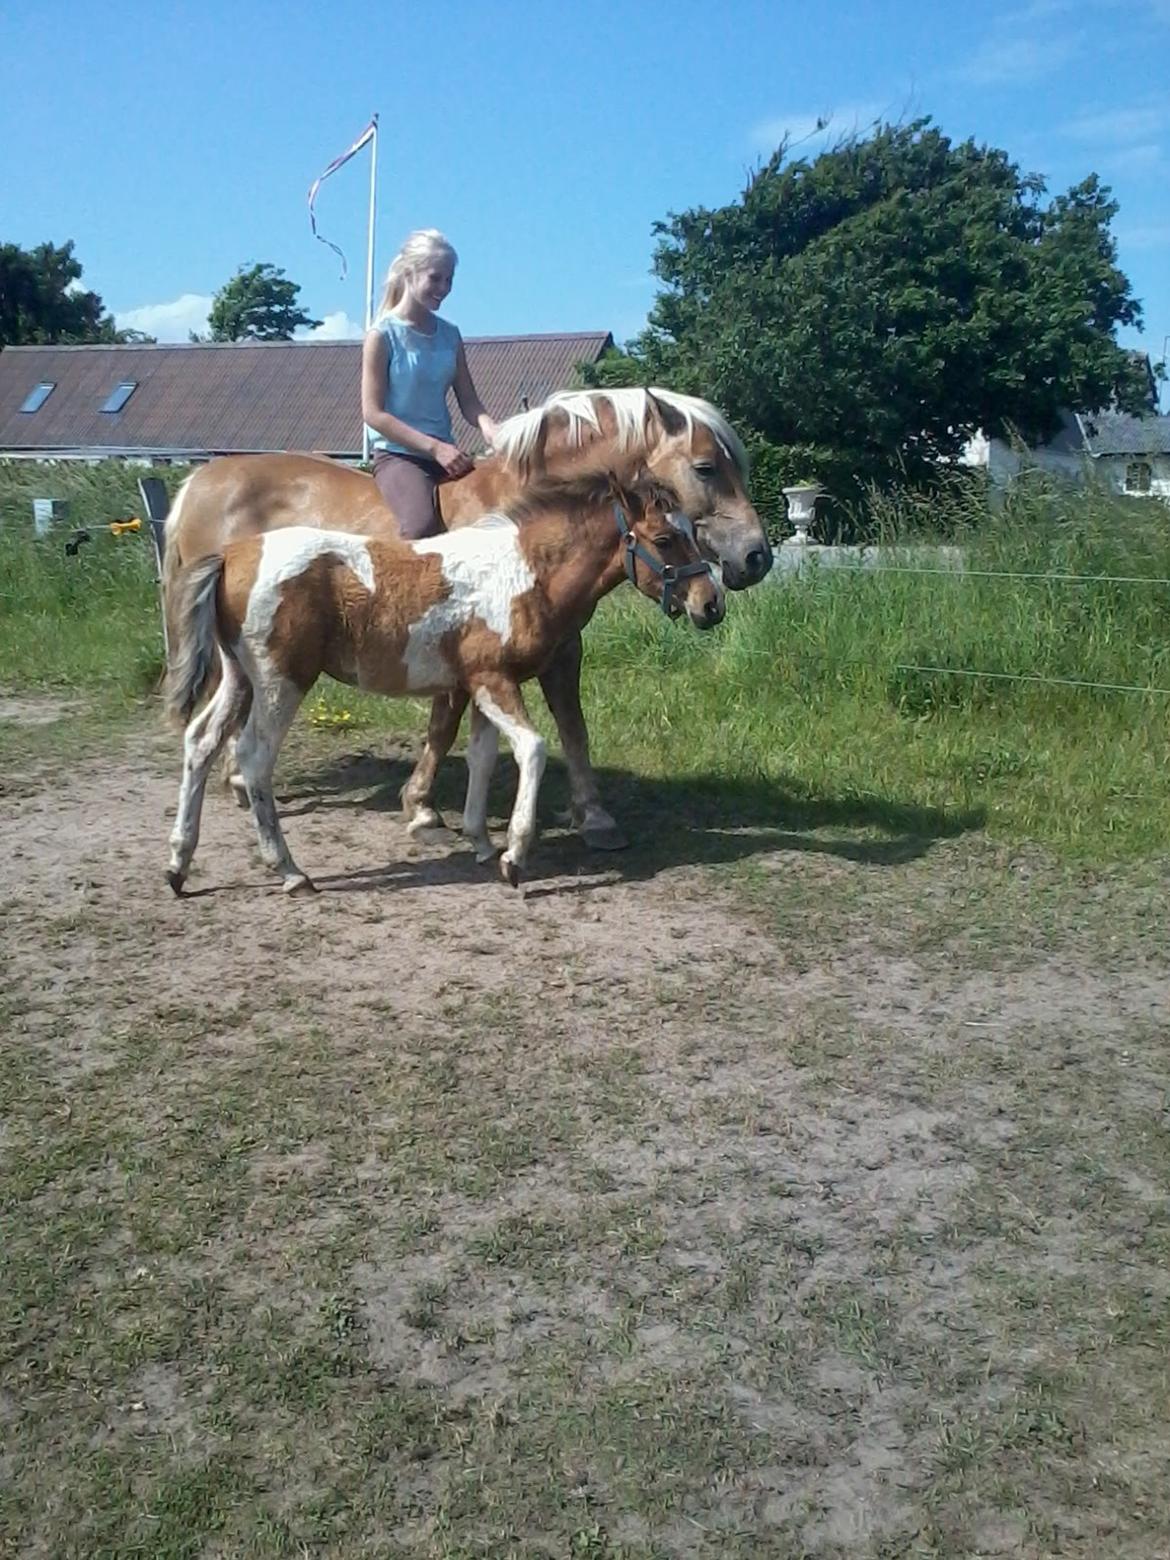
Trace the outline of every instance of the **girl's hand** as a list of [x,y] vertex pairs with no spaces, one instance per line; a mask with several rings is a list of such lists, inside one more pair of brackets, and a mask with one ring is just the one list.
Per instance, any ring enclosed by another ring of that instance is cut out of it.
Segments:
[[485,414],[479,421],[478,428],[489,452],[493,449],[499,432],[499,425],[489,416]]
[[433,458],[442,468],[445,474],[451,478],[459,478],[469,473],[473,468],[474,464],[470,457],[455,445],[436,440],[432,452]]

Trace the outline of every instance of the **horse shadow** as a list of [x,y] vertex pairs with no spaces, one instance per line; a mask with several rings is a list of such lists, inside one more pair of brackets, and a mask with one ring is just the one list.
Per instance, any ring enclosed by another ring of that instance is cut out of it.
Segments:
[[[877,793],[834,796],[816,795],[794,779],[706,774],[652,778],[613,768],[598,769],[602,797],[631,839],[630,849],[609,854],[591,850],[565,825],[570,795],[564,761],[550,754],[540,797],[540,832],[526,871],[528,896],[585,892],[613,881],[642,881],[679,866],[728,864],[783,851],[825,855],[875,868],[894,868],[921,858],[940,842],[983,827],[984,810],[923,807]],[[323,811],[398,813],[400,792],[414,765],[411,755],[344,754],[321,763],[302,762],[281,792],[281,814],[286,820]],[[386,888],[413,878],[450,882],[482,876],[483,868],[468,871],[469,853],[454,850],[452,856],[317,879],[322,888]],[[451,825],[460,819],[467,770],[458,757],[444,766],[437,781],[435,804]],[[498,763],[489,795],[489,816],[498,839],[515,795],[515,766]]]

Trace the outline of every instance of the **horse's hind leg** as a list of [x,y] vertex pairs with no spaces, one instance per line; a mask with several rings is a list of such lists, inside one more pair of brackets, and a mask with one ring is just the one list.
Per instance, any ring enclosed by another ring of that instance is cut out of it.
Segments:
[[272,779],[280,747],[303,697],[303,692],[290,682],[283,682],[277,687],[268,686],[265,699],[254,699],[251,715],[237,744],[237,760],[256,828],[261,856],[267,866],[281,876],[286,894],[315,893],[313,882],[295,865],[279,823],[272,786]]
[[517,886],[536,832],[536,810],[539,787],[545,764],[545,743],[531,723],[519,687],[506,679],[496,677],[478,685],[472,693],[477,707],[505,737],[511,747],[519,772],[518,790],[509,825],[507,848],[500,859],[500,873],[513,887]]
[[570,781],[572,824],[591,848],[606,850],[622,849],[628,845],[628,838],[602,804],[597,779],[590,762],[588,735],[581,704],[580,683],[582,652],[581,634],[577,633],[559,647],[540,678],[543,694],[556,722]]
[[478,707],[473,707],[471,721],[471,733],[467,751],[468,782],[463,819],[463,834],[474,845],[477,861],[484,863],[494,858],[497,852],[487,831],[487,805],[488,791],[498,752],[498,730]]
[[211,700],[188,726],[184,736],[184,766],[175,821],[170,839],[171,855],[167,878],[175,894],[181,894],[198,841],[204,793],[208,775],[225,740],[239,725],[247,712],[251,687],[238,664],[221,654],[221,674],[218,686]]
[[411,834],[427,828],[442,828],[443,820],[432,804],[435,781],[439,767],[453,744],[469,697],[464,690],[459,689],[433,699],[424,751],[402,791],[402,803],[408,830]]

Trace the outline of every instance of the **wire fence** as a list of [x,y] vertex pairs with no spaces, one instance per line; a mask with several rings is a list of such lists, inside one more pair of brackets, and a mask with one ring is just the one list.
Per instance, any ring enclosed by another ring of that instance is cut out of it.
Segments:
[[[823,566],[822,578],[853,574],[868,578],[881,576],[942,577],[958,583],[983,580],[1012,581],[1077,586],[1140,586],[1170,588],[1170,577],[1158,575],[1116,575],[971,568],[960,560],[949,566],[867,562],[850,563],[836,558],[830,561],[820,554],[809,560],[817,571]],[[1008,683],[1039,685],[1138,696],[1170,697],[1170,688],[1152,684],[1125,683],[1039,673],[1009,672],[979,668],[894,661],[887,664],[892,671]],[[733,652],[736,659],[775,661],[775,655],[766,649],[737,645]],[[871,665],[873,660],[867,657],[847,658],[806,648],[804,652],[839,665]],[[614,669],[633,669],[644,664],[635,657],[607,661],[606,665]],[[0,601],[15,603],[22,599],[18,593],[0,589]],[[806,566],[803,562],[800,568],[790,571],[796,578]]]
[[[1076,586],[1129,585],[1170,588],[1170,576],[1147,575],[1077,574],[1073,573],[970,568],[961,561],[947,567],[891,563],[850,563],[834,559],[825,565],[823,579],[852,573],[866,578],[895,575],[942,577],[958,582],[985,580],[1036,582]],[[889,670],[926,675],[1056,687],[1139,696],[1170,697],[1170,686],[1120,682],[1039,673],[1009,672],[971,667],[892,661],[887,664]],[[806,647],[803,652],[836,665],[872,665],[872,657],[847,658]],[[739,645],[735,649],[734,658],[773,662],[776,657],[768,650]],[[815,556],[814,569],[819,567],[824,555]],[[619,664],[635,668],[639,663],[633,660]],[[795,578],[802,570],[790,571]]]

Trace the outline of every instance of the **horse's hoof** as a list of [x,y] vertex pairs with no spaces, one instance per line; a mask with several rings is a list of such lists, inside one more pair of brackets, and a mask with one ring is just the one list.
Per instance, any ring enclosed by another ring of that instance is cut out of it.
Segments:
[[430,807],[419,807],[406,822],[407,833],[412,837],[416,836],[422,831],[434,830],[449,834],[442,816],[436,810]]
[[590,849],[609,852],[622,850],[629,847],[630,841],[627,835],[614,822],[607,825],[584,825],[580,831],[583,841]]
[[284,883],[284,892],[290,897],[308,897],[319,892],[310,878],[304,875],[286,879]]
[[185,874],[175,869],[169,869],[166,875],[168,883],[176,897],[182,897],[185,880]]
[[499,859],[499,871],[504,882],[514,889],[519,887],[520,879],[520,868],[506,851]]

